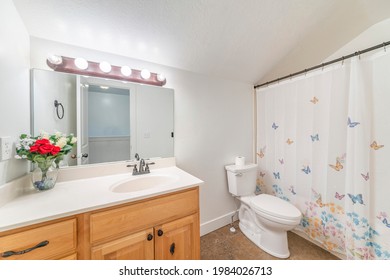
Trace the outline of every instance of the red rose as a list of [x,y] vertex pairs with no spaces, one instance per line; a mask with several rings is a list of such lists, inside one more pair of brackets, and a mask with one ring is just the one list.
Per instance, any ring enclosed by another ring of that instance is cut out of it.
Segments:
[[50,144],[50,141],[47,139],[39,139],[41,140],[36,140],[35,145],[39,145]]
[[39,151],[38,150],[39,146],[38,145],[34,145],[30,147],[30,151],[31,153]]
[[53,145],[49,144],[42,144],[44,145],[40,145],[38,149],[38,152],[41,154],[47,154],[51,152],[53,148]]
[[55,155],[59,153],[61,149],[61,148],[57,146],[53,146],[51,152],[52,155]]

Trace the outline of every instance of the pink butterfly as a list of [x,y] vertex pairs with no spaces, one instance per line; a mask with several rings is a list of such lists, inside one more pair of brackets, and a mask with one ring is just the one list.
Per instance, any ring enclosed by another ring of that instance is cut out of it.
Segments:
[[266,173],[260,172],[260,176],[263,177],[267,174]]
[[335,198],[339,199],[340,200],[344,198],[345,196],[345,194],[341,195],[337,192],[335,194]]
[[379,219],[382,220],[383,218],[387,218],[387,214],[385,212],[381,212],[377,215],[379,216],[375,216]]
[[366,175],[361,173],[362,176],[365,180],[366,181],[370,180],[369,179],[369,173],[368,171]]
[[279,159],[280,164],[284,164],[284,159],[282,158],[283,159]]

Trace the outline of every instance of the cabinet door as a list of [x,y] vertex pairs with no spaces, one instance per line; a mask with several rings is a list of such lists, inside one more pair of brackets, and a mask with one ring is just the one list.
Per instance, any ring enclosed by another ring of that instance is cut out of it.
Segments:
[[199,218],[198,214],[195,214],[155,227],[155,259],[166,260],[183,260],[200,259],[200,245],[199,222]]
[[154,242],[153,229],[149,229],[139,232],[135,233],[125,237],[93,247],[91,253],[91,259],[94,260],[150,260],[154,259]]

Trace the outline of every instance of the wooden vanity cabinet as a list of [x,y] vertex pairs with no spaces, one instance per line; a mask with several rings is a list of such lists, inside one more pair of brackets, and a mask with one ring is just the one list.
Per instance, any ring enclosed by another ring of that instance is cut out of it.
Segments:
[[198,187],[188,189],[162,195],[80,214],[74,216],[37,224],[0,233],[0,260],[11,259],[48,259],[71,260],[79,259],[110,260],[192,259],[200,259],[199,193]]
[[144,200],[126,205],[98,211],[90,213],[89,219],[90,245],[90,259],[99,259],[122,260],[179,259],[183,260],[200,258],[199,204],[199,199],[198,188],[191,189]]

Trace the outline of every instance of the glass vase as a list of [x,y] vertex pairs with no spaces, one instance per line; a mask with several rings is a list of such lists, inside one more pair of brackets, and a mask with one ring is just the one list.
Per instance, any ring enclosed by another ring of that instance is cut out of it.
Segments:
[[42,162],[36,163],[35,167],[31,174],[32,183],[34,188],[39,191],[43,191],[52,189],[55,185],[57,180],[58,172],[58,164],[55,164],[54,159],[50,159]]

